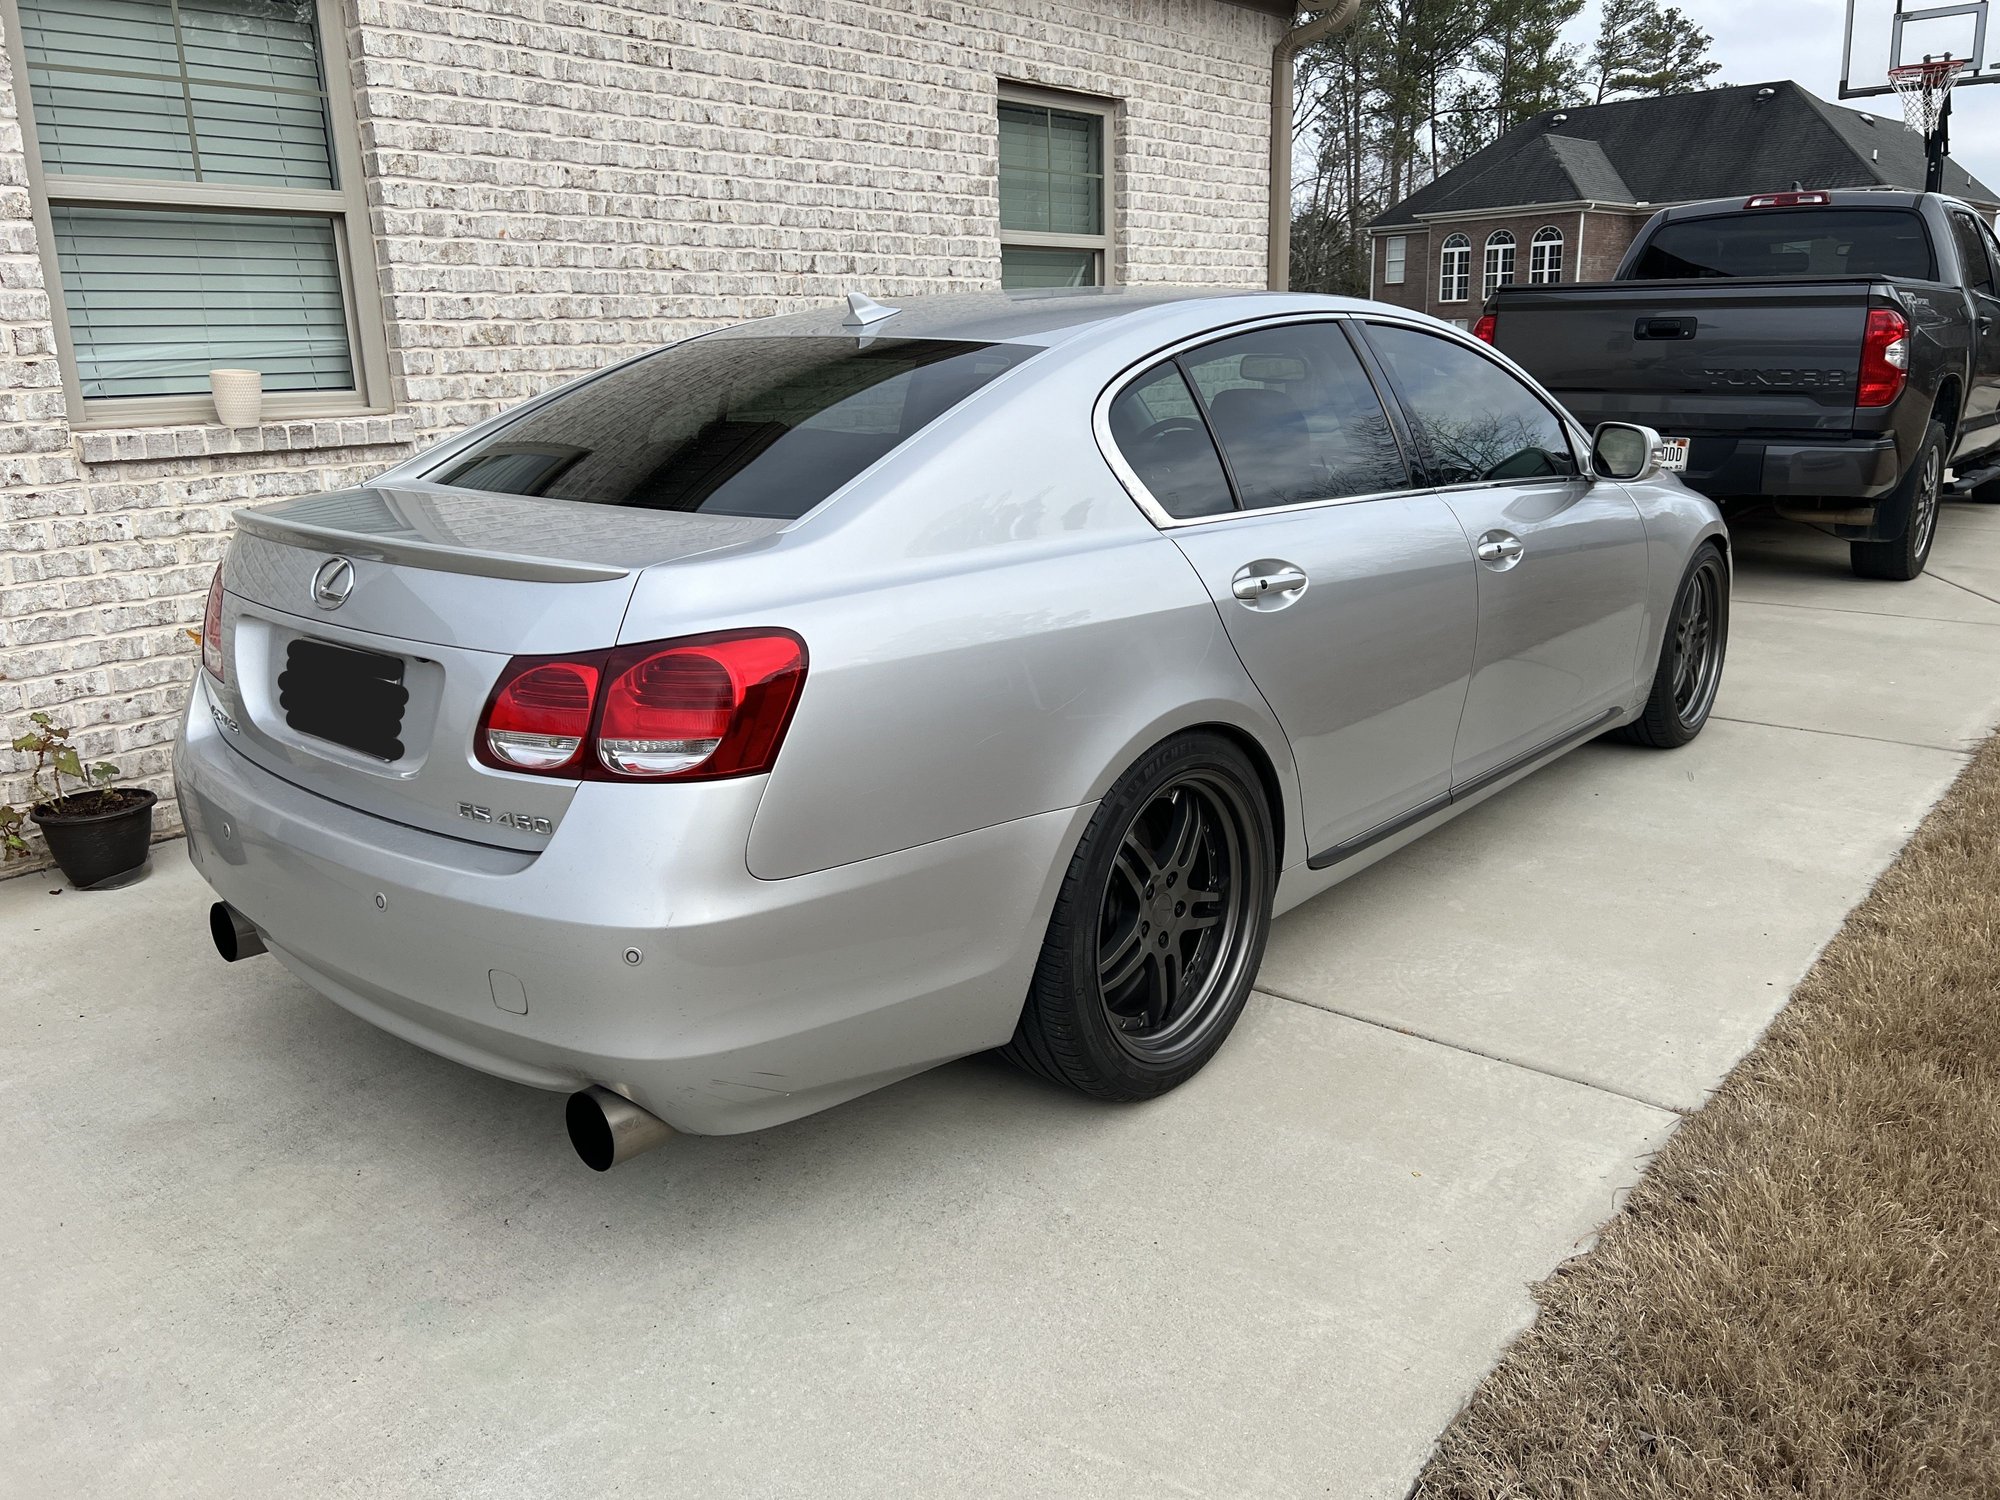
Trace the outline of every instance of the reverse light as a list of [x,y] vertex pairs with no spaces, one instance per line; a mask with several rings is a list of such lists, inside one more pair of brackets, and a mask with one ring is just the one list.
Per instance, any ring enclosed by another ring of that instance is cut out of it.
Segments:
[[703,780],[766,773],[774,762],[806,677],[805,644],[790,631],[747,629],[571,656],[515,658],[501,676],[479,730],[474,754],[483,764],[531,774],[610,780]]
[[223,592],[223,566],[218,564],[205,604],[201,632],[201,659],[203,669],[220,684],[227,681],[222,634]]
[[1901,313],[1891,309],[1877,308],[1869,311],[1865,328],[1856,394],[1856,407],[1880,408],[1892,404],[1903,391],[1909,366],[1908,323]]
[[1744,207],[1748,209],[1817,206],[1827,206],[1831,204],[1831,195],[1822,191],[1788,191],[1755,195],[1746,200]]
[[1497,324],[1497,315],[1493,313],[1486,313],[1477,320],[1472,330],[1476,338],[1489,344],[1494,344]]

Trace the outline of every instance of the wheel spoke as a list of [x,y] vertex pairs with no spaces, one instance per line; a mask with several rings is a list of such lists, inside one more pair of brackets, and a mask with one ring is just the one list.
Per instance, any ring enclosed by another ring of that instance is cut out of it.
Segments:
[[1102,991],[1108,997],[1127,985],[1143,966],[1146,956],[1139,917],[1135,916],[1119,939],[1100,954],[1099,981]]
[[1162,865],[1162,870],[1185,877],[1201,846],[1206,829],[1206,820],[1197,797],[1190,792],[1184,792],[1175,799],[1174,815],[1169,832],[1169,851]]
[[1148,888],[1159,873],[1150,853],[1139,840],[1135,828],[1121,844],[1114,862],[1114,870],[1130,884],[1134,898],[1143,904],[1146,898]]
[[1224,917],[1224,898],[1221,892],[1199,892],[1190,900],[1189,909],[1181,924],[1183,932],[1201,932],[1219,923]]
[[1155,979],[1148,1005],[1148,1020],[1150,1025],[1156,1028],[1165,1026],[1178,1014],[1181,989],[1181,960],[1177,949],[1170,945],[1166,948],[1149,950],[1155,955]]

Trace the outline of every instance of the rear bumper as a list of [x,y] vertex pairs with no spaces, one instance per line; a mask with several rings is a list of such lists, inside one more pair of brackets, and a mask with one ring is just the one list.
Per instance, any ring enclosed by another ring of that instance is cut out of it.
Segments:
[[174,766],[193,859],[210,886],[257,924],[273,954],[316,990],[389,1032],[473,1067],[543,1089],[607,1085],[688,1133],[736,1133],[798,1117],[941,1062],[1005,1042],[1018,1018],[1062,868],[1088,809],[1058,810],[796,879],[763,882],[747,872],[744,853],[761,779],[651,788],[586,783],[541,854],[521,854],[439,836],[358,812],[275,778],[228,746],[198,679]]
[[1893,436],[1886,434],[1852,441],[1782,441],[1724,436],[1695,436],[1690,446],[1690,464],[1682,480],[1698,491],[1715,499],[1818,497],[1875,500],[1893,491],[1900,474],[1900,461]]

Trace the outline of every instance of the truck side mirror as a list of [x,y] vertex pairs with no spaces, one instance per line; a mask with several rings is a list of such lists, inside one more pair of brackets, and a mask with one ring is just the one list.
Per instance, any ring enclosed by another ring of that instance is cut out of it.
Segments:
[[1661,472],[1660,451],[1662,440],[1656,430],[1642,425],[1619,422],[1604,422],[1593,433],[1592,459],[1593,469],[1600,476],[1622,481],[1642,481],[1650,479]]

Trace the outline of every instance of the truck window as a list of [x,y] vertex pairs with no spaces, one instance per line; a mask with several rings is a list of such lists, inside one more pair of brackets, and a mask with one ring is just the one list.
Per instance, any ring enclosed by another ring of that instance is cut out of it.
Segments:
[[1993,295],[1995,285],[1993,268],[1978,224],[1969,214],[1953,210],[1949,215],[1954,240],[1963,266],[1965,283],[1969,289]]
[[1643,249],[1627,279],[1698,279],[1870,275],[1930,279],[1935,276],[1935,261],[1923,219],[1914,211],[1893,209],[1831,208],[1746,210],[1717,217],[1671,221],[1661,226]]

